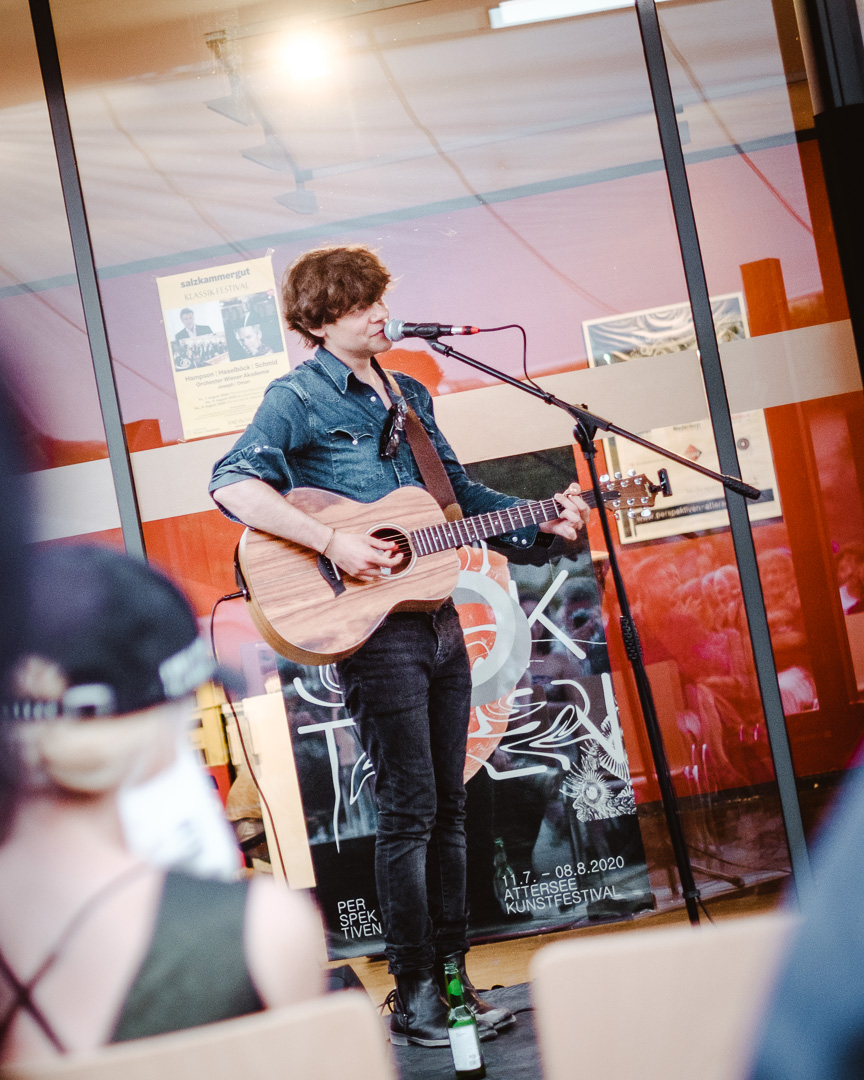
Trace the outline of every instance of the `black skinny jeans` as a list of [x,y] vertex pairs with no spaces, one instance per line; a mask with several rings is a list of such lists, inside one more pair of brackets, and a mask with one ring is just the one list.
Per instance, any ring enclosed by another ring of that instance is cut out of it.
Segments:
[[390,971],[395,974],[430,967],[436,957],[467,949],[464,770],[471,695],[471,674],[462,631],[454,605],[448,600],[436,613],[393,613],[360,649],[337,666],[347,706],[357,726],[360,741],[375,769],[375,797],[378,813],[375,872]]

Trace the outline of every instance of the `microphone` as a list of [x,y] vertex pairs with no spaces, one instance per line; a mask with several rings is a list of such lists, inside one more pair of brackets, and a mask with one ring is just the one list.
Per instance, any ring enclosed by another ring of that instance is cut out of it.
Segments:
[[478,328],[473,326],[455,326],[432,323],[411,323],[391,318],[385,325],[383,331],[386,338],[392,342],[397,342],[407,337],[414,337],[426,339],[434,339],[440,336],[468,335],[480,332]]

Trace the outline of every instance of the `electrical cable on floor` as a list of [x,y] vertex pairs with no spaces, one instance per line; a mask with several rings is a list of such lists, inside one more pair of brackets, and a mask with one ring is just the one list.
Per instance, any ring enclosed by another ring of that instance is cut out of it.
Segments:
[[[693,844],[688,844],[688,848],[691,853],[695,853],[701,855],[714,861],[728,866],[746,871],[757,872],[761,869],[765,869],[741,863],[715,854],[705,850]],[[776,867],[769,870],[773,873],[776,873],[784,876],[788,876],[792,873],[788,868]]]
[[[263,807],[269,818],[279,864],[284,879],[287,884],[288,878],[274,817],[271,811],[252,764],[240,722],[230,693],[223,687],[227,703],[233,716],[240,744],[246,765]],[[215,615],[218,605],[224,601],[247,597],[247,592],[245,588],[237,592],[224,595],[215,602],[211,610],[210,621],[210,643],[214,658],[218,665],[218,657],[215,642]]]

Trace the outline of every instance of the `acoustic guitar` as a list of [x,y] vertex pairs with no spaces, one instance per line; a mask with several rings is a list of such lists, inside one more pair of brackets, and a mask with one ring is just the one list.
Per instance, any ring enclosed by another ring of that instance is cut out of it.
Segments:
[[[237,549],[238,572],[244,583],[251,617],[264,640],[282,656],[307,665],[323,665],[345,658],[361,646],[392,611],[434,611],[455,589],[461,565],[456,548],[560,517],[560,508],[554,499],[524,502],[508,508],[448,522],[434,498],[423,488],[409,486],[396,489],[380,500],[364,503],[318,489],[296,488],[285,497],[291,504],[329,526],[395,542],[403,559],[379,580],[367,583],[343,574],[332,562],[314,551],[268,533],[245,529]],[[604,479],[603,501],[618,514],[647,518],[661,485],[654,485],[643,475]],[[588,506],[595,506],[593,491],[580,493]]]

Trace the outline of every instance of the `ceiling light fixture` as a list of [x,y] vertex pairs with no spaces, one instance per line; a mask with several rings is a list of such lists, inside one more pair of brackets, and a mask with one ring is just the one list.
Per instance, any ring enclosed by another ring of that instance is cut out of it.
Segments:
[[[531,23],[572,17],[625,8],[635,8],[634,0],[502,0],[498,7],[489,10],[489,17],[492,28],[503,28]],[[659,4],[666,0],[654,0]]]
[[281,43],[278,49],[281,68],[285,69],[293,80],[300,82],[322,78],[331,75],[332,44],[320,34],[309,33],[286,36]]

